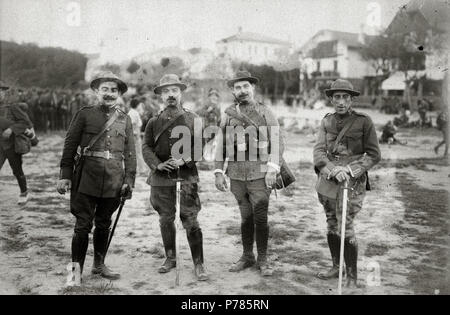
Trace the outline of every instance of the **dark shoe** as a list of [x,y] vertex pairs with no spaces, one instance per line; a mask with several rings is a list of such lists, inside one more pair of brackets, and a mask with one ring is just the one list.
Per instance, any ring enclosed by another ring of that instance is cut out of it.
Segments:
[[324,272],[319,272],[317,275],[318,278],[324,280],[332,279],[340,277],[339,276],[339,266],[337,265],[338,266],[333,265],[328,271]]
[[202,263],[199,263],[195,265],[194,270],[195,275],[198,281],[205,281],[209,280],[209,276],[208,276],[204,267]]
[[116,280],[120,278],[120,274],[114,272],[105,265],[104,260],[105,262],[105,257],[109,235],[109,230],[100,230],[96,228],[94,231],[93,243],[94,245],[94,261],[92,270],[92,274],[101,276],[110,280]]
[[92,268],[92,274],[97,275],[99,275],[104,278],[111,280],[116,280],[120,279],[120,274],[115,272],[108,268],[105,264],[102,264]]
[[231,272],[238,272],[251,267],[255,264],[255,260],[253,257],[253,259],[242,257],[237,262],[233,264],[231,268],[228,270]]
[[172,269],[176,267],[176,260],[173,258],[166,258],[166,259],[159,269],[158,270],[159,273],[166,273],[170,271]]
[[265,277],[272,276],[273,274],[273,269],[271,265],[266,261],[265,262],[259,263],[258,262],[258,267],[260,271],[262,276]]
[[334,234],[328,234],[327,237],[328,244],[330,251],[331,256],[333,265],[328,271],[318,273],[317,276],[320,279],[325,280],[337,278],[339,277],[339,265],[340,245],[340,241],[341,241],[339,236]]

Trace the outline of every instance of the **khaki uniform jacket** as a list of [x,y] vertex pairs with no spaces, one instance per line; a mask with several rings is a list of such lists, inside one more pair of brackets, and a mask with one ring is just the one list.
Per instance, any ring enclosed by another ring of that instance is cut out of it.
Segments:
[[[260,179],[265,177],[267,170],[267,162],[273,162],[281,166],[282,157],[284,150],[284,138],[280,128],[278,122],[270,108],[261,103],[254,103],[256,104],[240,105],[239,110],[251,119],[259,126],[278,127],[278,138],[270,135],[271,129],[269,128],[267,139],[269,143],[264,143],[263,139],[253,139],[250,134],[246,141],[247,150],[253,145],[259,146],[266,145],[271,148],[267,158],[263,159],[259,155],[256,161],[249,160],[247,153],[245,161],[236,161],[236,154],[229,154],[232,152],[236,153],[236,139],[228,138],[230,135],[227,131],[227,126],[241,126],[244,128],[250,127],[245,123],[225,113],[221,124],[221,134],[218,138],[219,147],[218,147],[215,165],[215,169],[223,169],[225,161],[228,158],[228,164],[226,173],[230,179],[245,181]],[[238,104],[233,104],[228,108],[236,110]],[[272,138],[274,138],[277,143],[272,143]]]
[[[16,103],[14,104],[0,104],[0,117],[2,118],[1,123],[0,130],[0,147],[5,150],[13,147],[15,139],[14,140],[14,135],[19,135],[23,133],[28,128],[32,128],[33,126],[31,121],[25,110],[23,109],[24,105],[27,106],[25,103]],[[1,134],[6,128],[11,128],[13,134],[9,139],[4,139]]]
[[[186,112],[181,116],[163,132],[155,144],[155,137],[170,118],[167,110],[162,111],[159,115],[150,119],[146,126],[142,148],[143,156],[144,160],[151,170],[147,183],[152,186],[173,186],[177,184],[173,179],[177,178],[176,170],[170,173],[157,170],[157,166],[161,163],[167,161],[171,156],[172,147],[182,138],[182,134],[178,137],[171,137],[172,131],[176,126],[184,126],[189,129],[191,137],[190,141],[191,147],[190,157],[183,158],[186,164],[180,167],[180,177],[184,179],[183,184],[196,183],[199,181],[198,173],[195,162],[196,150],[201,150],[197,154],[201,159],[202,153],[202,149],[204,142],[202,138],[202,128],[194,128],[194,119],[201,119],[194,113],[185,109],[181,109]],[[179,153],[183,154],[183,151]]]
[[[380,161],[381,157],[375,126],[369,116],[352,110],[349,115],[341,121],[336,114],[327,114],[322,120],[319,130],[317,141],[314,147],[313,154],[315,168],[319,170],[323,179],[336,166],[349,166],[353,178],[358,178],[365,174],[367,171]],[[355,119],[345,135],[338,144],[336,152],[332,152],[335,142],[340,130],[344,127],[348,120]]]

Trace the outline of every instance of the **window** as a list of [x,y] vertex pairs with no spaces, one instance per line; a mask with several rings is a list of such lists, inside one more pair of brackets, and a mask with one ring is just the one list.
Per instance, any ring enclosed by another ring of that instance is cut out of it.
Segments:
[[317,61],[317,71],[320,71],[320,61]]
[[334,60],[334,67],[333,67],[335,72],[337,72],[338,66],[338,61],[336,60]]

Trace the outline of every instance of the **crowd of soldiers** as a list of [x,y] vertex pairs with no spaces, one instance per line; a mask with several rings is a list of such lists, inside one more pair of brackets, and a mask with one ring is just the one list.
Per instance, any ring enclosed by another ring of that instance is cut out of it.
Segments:
[[[6,102],[27,104],[26,111],[28,115],[33,123],[35,131],[40,132],[63,131],[67,130],[72,119],[81,108],[94,104],[97,101],[95,96],[90,90],[72,89],[57,89],[33,87],[31,88],[21,88],[11,87],[8,92],[6,98]],[[139,110],[145,128],[145,123],[159,111],[160,105],[157,96],[143,89],[137,89],[136,94],[124,96],[118,101],[120,107],[126,111],[130,108],[130,103],[132,99],[138,100],[139,104]]]

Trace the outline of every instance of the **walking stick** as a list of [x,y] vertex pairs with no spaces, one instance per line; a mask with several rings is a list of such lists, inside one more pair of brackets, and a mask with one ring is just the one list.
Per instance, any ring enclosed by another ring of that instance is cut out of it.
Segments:
[[342,295],[342,279],[343,275],[344,255],[344,246],[346,223],[347,204],[348,194],[348,182],[349,181],[345,180],[343,190],[343,202],[342,207],[341,228],[341,234],[340,249],[339,270],[338,292],[338,295]]
[[181,224],[181,217],[180,219],[181,211],[181,183],[183,179],[180,176],[180,170],[178,167],[177,171],[176,186],[176,212],[175,216],[176,238],[175,250],[176,258],[176,274],[175,285],[179,287],[180,281],[181,260],[180,257],[180,246]]
[[121,200],[118,212],[112,229],[110,233],[108,241],[107,246],[105,253],[105,258],[107,253],[112,239],[118,222],[123,208],[124,207],[125,199],[126,198],[122,197]]

